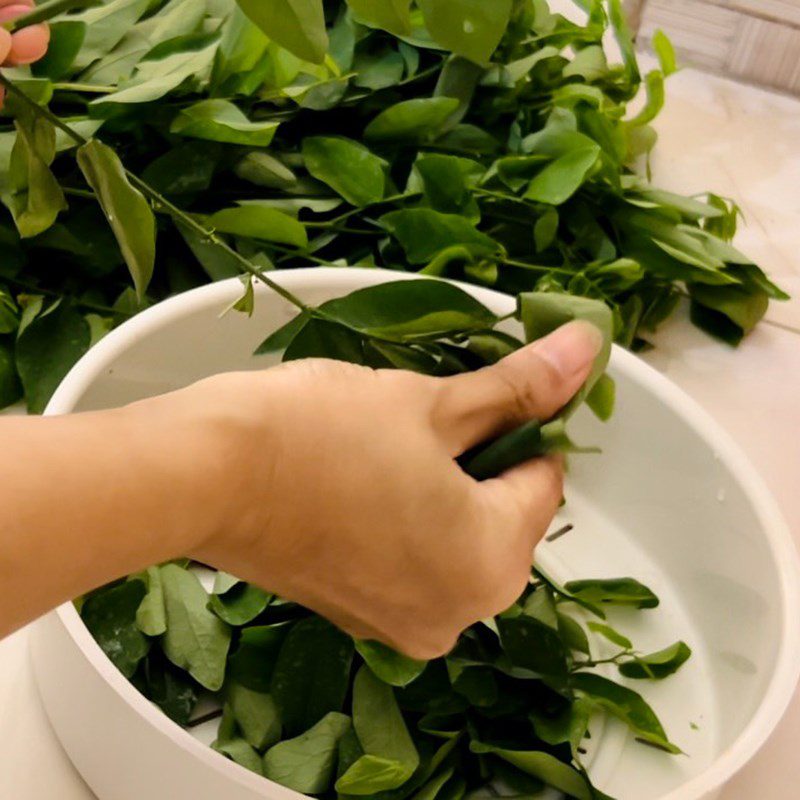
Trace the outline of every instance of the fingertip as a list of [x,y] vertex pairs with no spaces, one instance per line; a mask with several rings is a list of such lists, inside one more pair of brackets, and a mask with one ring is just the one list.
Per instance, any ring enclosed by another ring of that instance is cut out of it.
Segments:
[[12,43],[12,35],[4,28],[0,27],[0,64],[3,64],[6,60],[11,49]]
[[47,25],[43,24],[26,28],[12,35],[10,49],[5,60],[10,66],[21,66],[30,64],[39,60],[46,54],[50,38],[50,30]]

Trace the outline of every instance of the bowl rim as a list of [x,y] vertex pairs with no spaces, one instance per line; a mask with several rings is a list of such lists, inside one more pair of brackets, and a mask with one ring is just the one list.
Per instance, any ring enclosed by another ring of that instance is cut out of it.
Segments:
[[[792,614],[800,605],[800,559],[788,525],[763,479],[728,432],[685,391],[633,354],[615,344],[612,356],[612,367],[630,378],[674,410],[719,456],[732,472],[759,519],[777,571],[782,602],[781,639],[773,673],[761,702],[742,733],[703,772],[658,800],[699,800],[724,785],[758,752],[777,726],[794,695],[800,675],[800,614]],[[46,416],[70,413],[97,377],[136,342],[177,319],[203,311],[218,311],[240,296],[242,283],[236,278],[208,284],[167,299],[147,309],[115,329],[83,356],[64,379],[45,409]],[[207,747],[145,699],[112,664],[88,632],[71,602],[53,611],[87,660],[114,690],[133,709],[175,745],[201,759],[234,782],[255,791],[263,790],[265,778],[250,772]],[[379,269],[319,267],[277,271],[269,276],[289,289],[300,292],[320,284],[338,294],[394,280],[420,279],[419,275]],[[515,298],[486,288],[453,281],[486,305],[503,305],[512,312]],[[274,793],[284,800],[296,800],[305,796],[272,782]],[[257,294],[269,294],[269,288],[257,285]]]

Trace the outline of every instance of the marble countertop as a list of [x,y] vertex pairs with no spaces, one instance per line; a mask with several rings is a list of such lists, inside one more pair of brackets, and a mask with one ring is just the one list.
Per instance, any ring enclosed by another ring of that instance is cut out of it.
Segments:
[[[658,125],[661,138],[653,164],[656,181],[665,188],[690,194],[710,189],[739,200],[748,223],[736,243],[755,258],[795,299],[772,307],[767,321],[736,351],[714,341],[692,328],[684,312],[664,327],[657,340],[657,349],[647,356],[648,361],[691,394],[727,428],[757,466],[777,498],[800,544],[800,189],[800,101],[688,70],[671,78],[668,105]],[[27,630],[0,642],[0,728],[4,743],[3,768],[0,772],[0,797],[18,800],[92,800],[93,795],[75,772],[52,732],[38,698],[27,655]],[[800,693],[765,750],[723,791],[722,800],[787,800],[800,787],[800,761],[795,753],[800,739]]]

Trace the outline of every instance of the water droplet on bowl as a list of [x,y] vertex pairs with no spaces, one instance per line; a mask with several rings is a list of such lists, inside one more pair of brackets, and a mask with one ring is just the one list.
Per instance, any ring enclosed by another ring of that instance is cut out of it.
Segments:
[[463,29],[465,33],[470,34],[475,31],[475,26],[471,20],[465,20],[463,24]]

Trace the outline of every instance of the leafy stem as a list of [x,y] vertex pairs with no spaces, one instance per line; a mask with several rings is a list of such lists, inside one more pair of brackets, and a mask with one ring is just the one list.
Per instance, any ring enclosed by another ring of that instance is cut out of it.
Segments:
[[[243,271],[254,277],[303,312],[311,312],[310,307],[292,292],[267,276],[258,267],[232,247],[211,228],[206,227],[193,216],[180,209],[136,174],[125,168],[125,174],[130,183],[150,201],[155,211],[164,211],[190,229],[204,240],[214,245],[236,261]],[[0,83],[7,91],[29,107],[33,113],[45,119],[62,131],[78,146],[83,146],[89,143],[89,139],[80,134],[46,107],[40,105],[30,98],[0,71]]]
[[49,0],[40,4],[30,12],[7,22],[2,26],[9,32],[13,33],[33,25],[45,22],[63,13],[82,9],[99,4],[100,0]]

